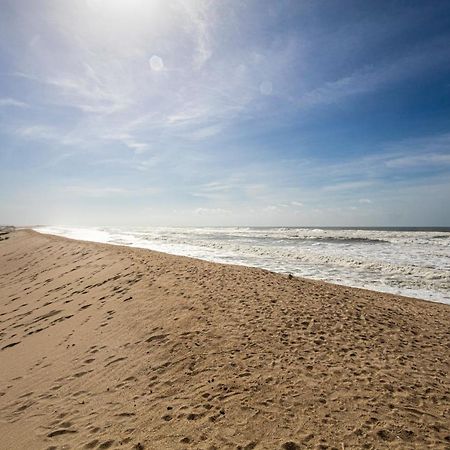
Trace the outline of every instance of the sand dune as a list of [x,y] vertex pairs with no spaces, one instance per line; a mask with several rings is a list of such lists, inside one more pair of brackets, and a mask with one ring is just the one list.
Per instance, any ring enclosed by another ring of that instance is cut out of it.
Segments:
[[1,235],[0,249],[0,449],[106,449],[110,448],[149,449],[315,449],[450,448],[450,306],[283,276],[258,269],[222,265],[143,250],[74,241],[23,230]]

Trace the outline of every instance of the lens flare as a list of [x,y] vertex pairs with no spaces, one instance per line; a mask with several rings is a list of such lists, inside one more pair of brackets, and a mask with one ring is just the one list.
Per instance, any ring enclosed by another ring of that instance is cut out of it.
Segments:
[[156,55],[153,55],[149,60],[150,68],[154,71],[160,71],[164,69],[164,64],[162,58]]

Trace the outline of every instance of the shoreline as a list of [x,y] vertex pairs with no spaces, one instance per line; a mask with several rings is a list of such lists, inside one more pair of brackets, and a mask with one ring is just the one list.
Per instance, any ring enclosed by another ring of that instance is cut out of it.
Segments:
[[446,304],[283,275],[263,269],[216,263],[144,249],[83,241],[26,230],[10,232],[8,240],[0,242],[0,432],[4,438],[0,448],[10,449],[115,448],[283,449],[312,448],[447,448],[450,444],[449,410],[450,306]]
[[[290,275],[303,280],[318,281],[318,282],[346,288],[366,290],[375,293],[388,294],[401,297],[442,304],[450,305],[450,301],[444,297],[438,299],[432,298],[418,297],[411,295],[393,292],[394,288],[385,287],[385,289],[376,290],[370,287],[366,287],[329,281],[319,278],[313,278],[306,276],[296,275],[292,274],[288,271],[277,271],[256,265],[250,265],[245,263],[231,262],[226,262],[218,260],[180,254],[136,245],[125,245],[120,243],[110,242],[103,242],[92,240],[86,240],[75,237],[71,237],[55,234],[42,232],[33,228],[29,228],[30,231],[40,234],[78,241],[82,242],[116,246],[142,250],[146,250],[152,252],[161,253],[174,256],[190,258],[197,260],[209,262],[215,264],[221,264],[227,266],[232,266],[245,267],[269,271],[269,272],[286,276]],[[407,288],[413,292],[417,291],[411,288]],[[407,227],[397,227],[401,229]],[[336,227],[327,227],[333,229]],[[352,271],[349,267],[350,273]]]

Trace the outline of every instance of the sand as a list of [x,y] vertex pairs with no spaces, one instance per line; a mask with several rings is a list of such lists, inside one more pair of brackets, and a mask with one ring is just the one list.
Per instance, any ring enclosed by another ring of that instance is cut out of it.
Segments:
[[2,235],[0,243],[0,449],[285,449],[403,449],[450,449],[450,306],[285,276],[257,269],[217,264],[144,250],[76,241],[23,230]]

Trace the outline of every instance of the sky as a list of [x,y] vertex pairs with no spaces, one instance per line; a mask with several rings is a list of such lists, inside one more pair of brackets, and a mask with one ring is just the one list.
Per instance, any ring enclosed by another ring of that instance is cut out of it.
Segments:
[[141,226],[450,226],[450,5],[449,1],[245,0],[216,1],[160,0],[0,0],[0,223],[20,225]]

